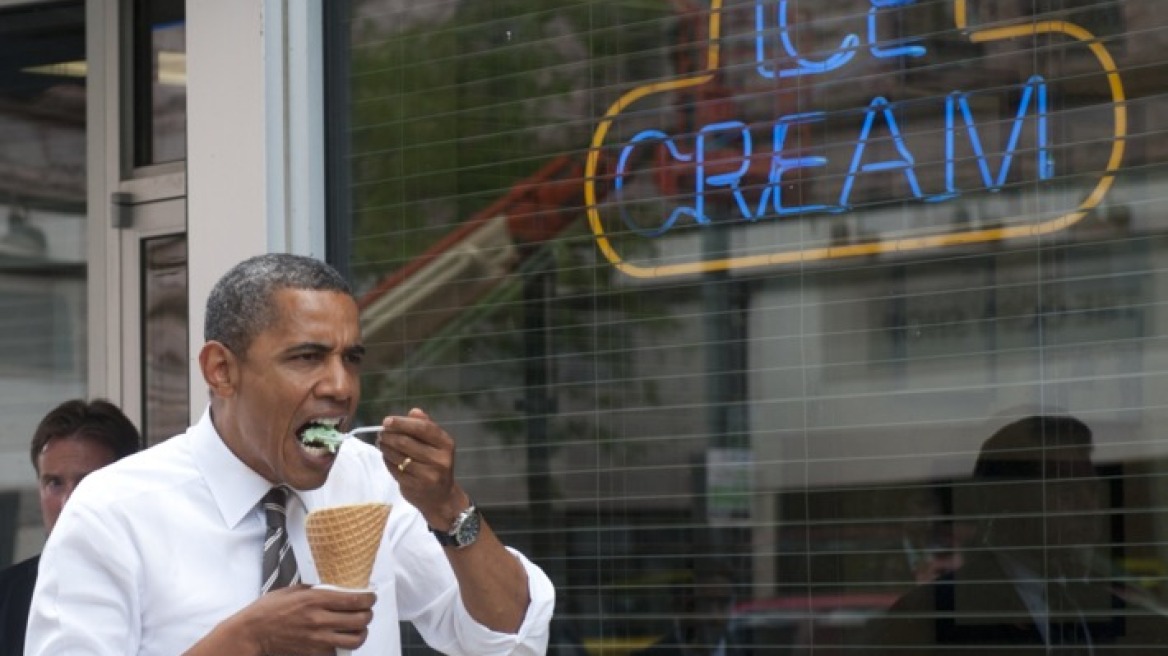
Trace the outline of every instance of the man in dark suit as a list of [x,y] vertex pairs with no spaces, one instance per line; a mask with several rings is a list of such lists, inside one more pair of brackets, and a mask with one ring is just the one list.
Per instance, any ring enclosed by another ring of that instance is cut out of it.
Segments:
[[[84,401],[76,399],[61,404],[46,415],[36,429],[31,443],[30,454],[37,478],[42,516],[46,535],[51,531],[65,503],[81,479],[90,473],[140,449],[141,442],[139,432],[119,408],[104,400]],[[22,655],[31,598],[37,578],[39,554],[0,571],[0,655]]]
[[867,631],[875,654],[1003,654],[1028,653],[1101,654],[1168,646],[1168,625],[1158,612],[1141,604],[1135,595],[1115,584],[1103,551],[1109,541],[1106,492],[1091,463],[1092,433],[1083,422],[1068,416],[1030,416],[1003,427],[983,444],[970,481],[954,491],[955,510],[978,524],[977,539],[964,551],[964,564],[954,572],[912,590],[896,602],[886,615],[871,622]]

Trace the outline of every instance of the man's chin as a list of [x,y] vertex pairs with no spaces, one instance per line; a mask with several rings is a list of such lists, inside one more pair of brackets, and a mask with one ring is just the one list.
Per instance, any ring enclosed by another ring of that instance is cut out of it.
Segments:
[[327,450],[305,449],[302,445],[298,450],[298,457],[296,462],[284,472],[284,479],[287,484],[298,490],[309,490],[316,489],[325,484],[336,461],[335,454],[328,453]]
[[321,487],[326,483],[328,478],[327,474],[323,476],[313,474],[313,475],[302,474],[300,475],[294,475],[286,476],[284,483],[295,490],[302,491],[308,491],[317,489]]

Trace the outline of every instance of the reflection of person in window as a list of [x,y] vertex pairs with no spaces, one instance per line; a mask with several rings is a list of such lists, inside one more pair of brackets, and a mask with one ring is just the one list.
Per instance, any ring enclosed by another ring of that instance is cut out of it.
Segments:
[[984,443],[970,482],[955,491],[956,509],[967,512],[978,522],[978,537],[965,553],[962,567],[930,584],[919,586],[897,601],[886,616],[871,623],[871,641],[887,650],[879,653],[932,653],[927,645],[943,646],[946,653],[959,644],[964,649],[981,645],[989,653],[999,653],[1002,646],[1027,646],[1042,651],[1093,654],[1109,652],[1122,637],[1127,646],[1168,641],[1168,632],[1142,623],[1153,631],[1131,644],[1133,612],[1109,581],[1098,551],[1107,544],[1104,489],[1091,464],[1092,437],[1090,429],[1076,418],[1056,416],[1033,416],[1006,425]]

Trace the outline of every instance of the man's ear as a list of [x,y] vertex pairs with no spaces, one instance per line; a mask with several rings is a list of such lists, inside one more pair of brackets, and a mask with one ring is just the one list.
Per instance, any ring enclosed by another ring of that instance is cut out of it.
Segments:
[[199,364],[204,379],[213,397],[226,398],[233,396],[239,379],[239,363],[234,353],[223,344],[216,341],[208,341],[202,347],[199,354]]

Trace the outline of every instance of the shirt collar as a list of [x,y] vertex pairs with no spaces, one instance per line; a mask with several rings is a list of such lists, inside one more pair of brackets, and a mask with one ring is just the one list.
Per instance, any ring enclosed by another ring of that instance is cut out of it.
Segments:
[[209,406],[199,420],[190,430],[193,458],[207,485],[224,522],[229,528],[235,528],[256,506],[273,485],[241,461],[227,446],[213,425]]

